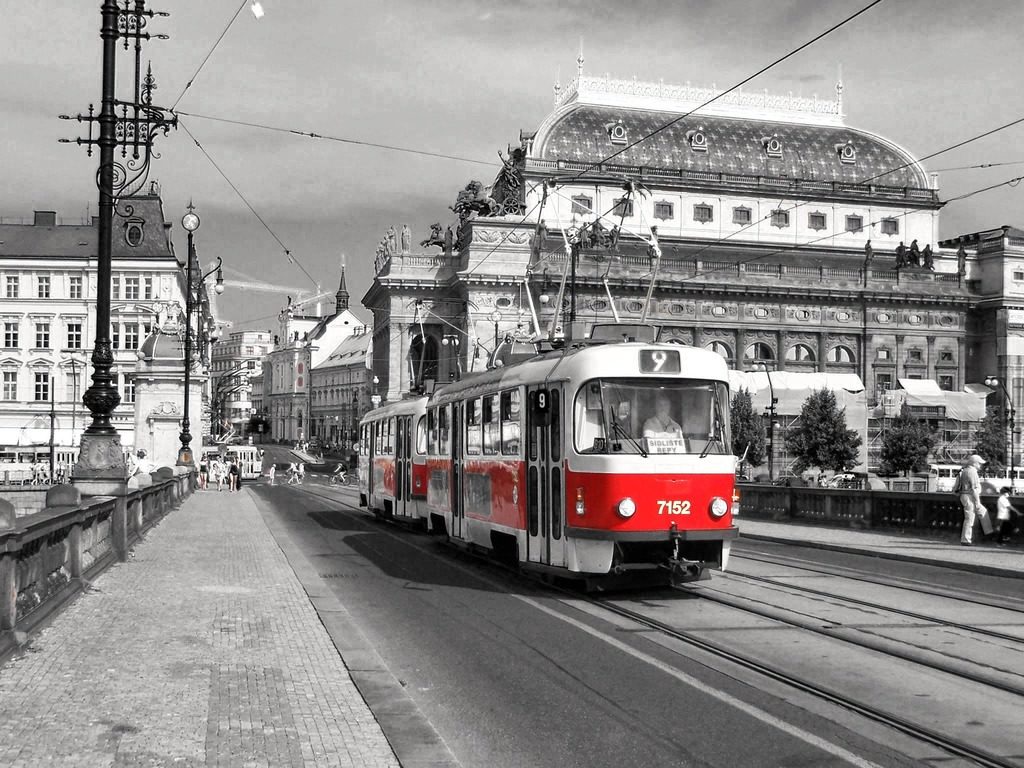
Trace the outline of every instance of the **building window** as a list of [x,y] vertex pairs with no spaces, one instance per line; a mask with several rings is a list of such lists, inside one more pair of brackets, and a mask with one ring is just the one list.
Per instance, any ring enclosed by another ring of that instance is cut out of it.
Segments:
[[748,225],[752,222],[752,213],[750,208],[744,207],[733,207],[733,224]]
[[69,284],[69,298],[74,299],[81,299],[83,291],[83,278],[80,276],[71,276]]
[[35,349],[49,349],[50,345],[50,326],[49,322],[35,322]]
[[615,200],[613,211],[613,215],[621,217],[632,217],[634,214],[633,201],[629,199],[622,198]]
[[827,219],[826,214],[818,212],[808,214],[808,228],[817,231],[824,230],[827,225]]
[[880,225],[882,234],[885,235],[895,235],[899,234],[899,220],[892,218],[887,218],[882,220]]
[[845,220],[846,224],[845,228],[847,232],[858,233],[862,231],[863,227],[863,219],[861,216],[853,215],[848,215]]
[[50,397],[50,376],[49,372],[35,372],[34,377],[34,401],[49,401]]
[[123,395],[122,402],[126,404],[133,404],[135,401],[136,386],[134,377],[126,374],[124,384]]
[[10,275],[6,277],[6,298],[19,298],[19,277]]
[[877,351],[877,360],[887,360],[891,359],[891,351],[887,348],[879,348]]
[[153,299],[153,278],[148,276],[144,278],[144,292],[143,297],[145,300],[149,300]]
[[1024,271],[1014,270],[1012,274],[1012,279],[1016,281],[1024,281]]
[[953,363],[953,353],[950,351],[940,351],[940,356],[939,361],[942,363]]
[[16,322],[4,322],[4,347],[14,349],[19,347],[19,324]]
[[950,391],[954,390],[954,380],[952,375],[938,375],[938,385],[941,390]]
[[3,371],[2,384],[2,399],[6,401],[13,401],[17,399],[17,371]]
[[139,300],[139,295],[140,281],[138,277],[125,277],[125,300]]
[[732,357],[732,353],[729,347],[725,343],[718,341],[711,341],[705,348],[719,355],[729,361]]
[[713,206],[704,203],[693,205],[693,215],[694,221],[701,223],[708,223],[713,221]]
[[143,241],[144,231],[140,223],[136,221],[130,221],[125,226],[125,239],[128,245],[132,247],[137,247]]
[[112,349],[120,349],[120,324],[114,322],[111,327],[111,339]]
[[878,373],[876,376],[876,388],[880,390],[892,390],[892,374],[888,373]]
[[789,228],[790,218],[789,212],[781,209],[776,209],[771,212],[771,225],[780,228]]
[[664,201],[660,201],[654,203],[654,218],[662,220],[670,220],[674,218],[674,205],[672,202]]
[[852,351],[846,346],[838,345],[829,350],[827,357],[828,362],[840,364],[850,364],[854,363],[854,356]]
[[790,362],[805,363],[813,363],[815,360],[815,355],[813,351],[808,345],[802,344],[797,344],[788,349],[786,355],[786,361]]
[[762,342],[756,342],[745,349],[744,356],[744,362],[757,361],[768,361],[776,359],[774,353],[770,346]]
[[571,198],[572,202],[572,214],[589,214],[593,212],[593,201],[591,197],[580,195],[576,195]]
[[139,346],[139,328],[138,324],[126,324],[124,330],[124,349],[129,350],[136,350]]
[[120,277],[114,274],[111,281],[111,298],[115,300],[120,300]]
[[70,349],[82,349],[82,324],[79,320],[78,322],[69,322],[67,325],[67,347]]
[[37,277],[37,298],[50,298],[51,293],[50,290],[50,277],[47,275],[41,275]]
[[909,349],[908,352],[908,361],[919,362],[922,360],[922,354],[921,350],[917,349]]

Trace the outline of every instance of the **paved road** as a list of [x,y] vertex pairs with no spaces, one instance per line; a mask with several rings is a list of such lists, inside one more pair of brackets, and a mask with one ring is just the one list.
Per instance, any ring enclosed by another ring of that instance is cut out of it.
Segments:
[[806,710],[791,705],[658,644],[641,632],[623,631],[565,605],[550,594],[443,548],[424,535],[400,531],[312,496],[309,491],[352,500],[351,492],[310,483],[302,488],[259,485],[255,492],[266,502],[265,513],[281,520],[288,535],[308,558],[464,766],[649,766],[884,765],[907,765],[909,761]]

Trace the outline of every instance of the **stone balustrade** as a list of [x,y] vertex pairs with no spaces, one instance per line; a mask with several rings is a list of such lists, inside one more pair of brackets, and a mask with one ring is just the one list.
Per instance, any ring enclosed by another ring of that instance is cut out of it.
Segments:
[[[924,493],[914,492],[850,490],[804,487],[786,487],[749,483],[739,484],[741,499],[741,519],[745,517],[858,528],[891,528],[958,533],[963,523],[963,513],[958,498],[950,492]],[[996,507],[996,496],[983,497],[983,503],[993,514]]]
[[195,472],[183,467],[164,467],[148,475],[137,475],[129,479],[122,496],[82,497],[80,490],[72,485],[56,485],[46,492],[44,508],[32,514],[17,516],[12,502],[0,498],[0,658],[18,647],[25,635],[64,605],[92,579],[114,562],[126,560],[130,549],[152,525],[186,498],[194,487]]

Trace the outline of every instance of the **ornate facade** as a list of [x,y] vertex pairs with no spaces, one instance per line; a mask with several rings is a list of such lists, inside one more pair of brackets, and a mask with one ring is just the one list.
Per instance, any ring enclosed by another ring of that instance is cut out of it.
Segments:
[[619,321],[654,325],[662,339],[714,349],[740,371],[764,363],[771,370],[856,373],[865,385],[869,405],[901,379],[934,379],[943,390],[958,390],[993,373],[1004,378],[1016,401],[1024,395],[1015,317],[1024,327],[1024,252],[1013,229],[937,242],[940,200],[935,182],[908,151],[877,135],[843,125],[841,83],[829,101],[737,93],[689,114],[714,94],[700,89],[583,76],[581,63],[579,77],[564,90],[556,89],[555,108],[535,132],[523,132],[491,188],[472,182],[456,198],[451,238],[426,240],[439,251],[387,253],[363,302],[374,314],[374,369],[389,400],[431,379],[448,380],[462,371],[480,370],[500,337],[584,336],[589,325]]

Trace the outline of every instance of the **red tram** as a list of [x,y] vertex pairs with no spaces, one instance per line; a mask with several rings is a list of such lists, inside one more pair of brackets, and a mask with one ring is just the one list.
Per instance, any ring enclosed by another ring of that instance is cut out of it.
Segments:
[[490,550],[527,568],[600,582],[644,575],[675,582],[705,578],[707,569],[725,569],[736,528],[732,519],[739,512],[729,426],[729,396],[725,361],[714,352],[677,345],[628,342],[561,349],[470,376],[439,388],[430,396],[389,404],[368,413],[361,423],[360,500],[373,513],[419,521],[457,543]]

